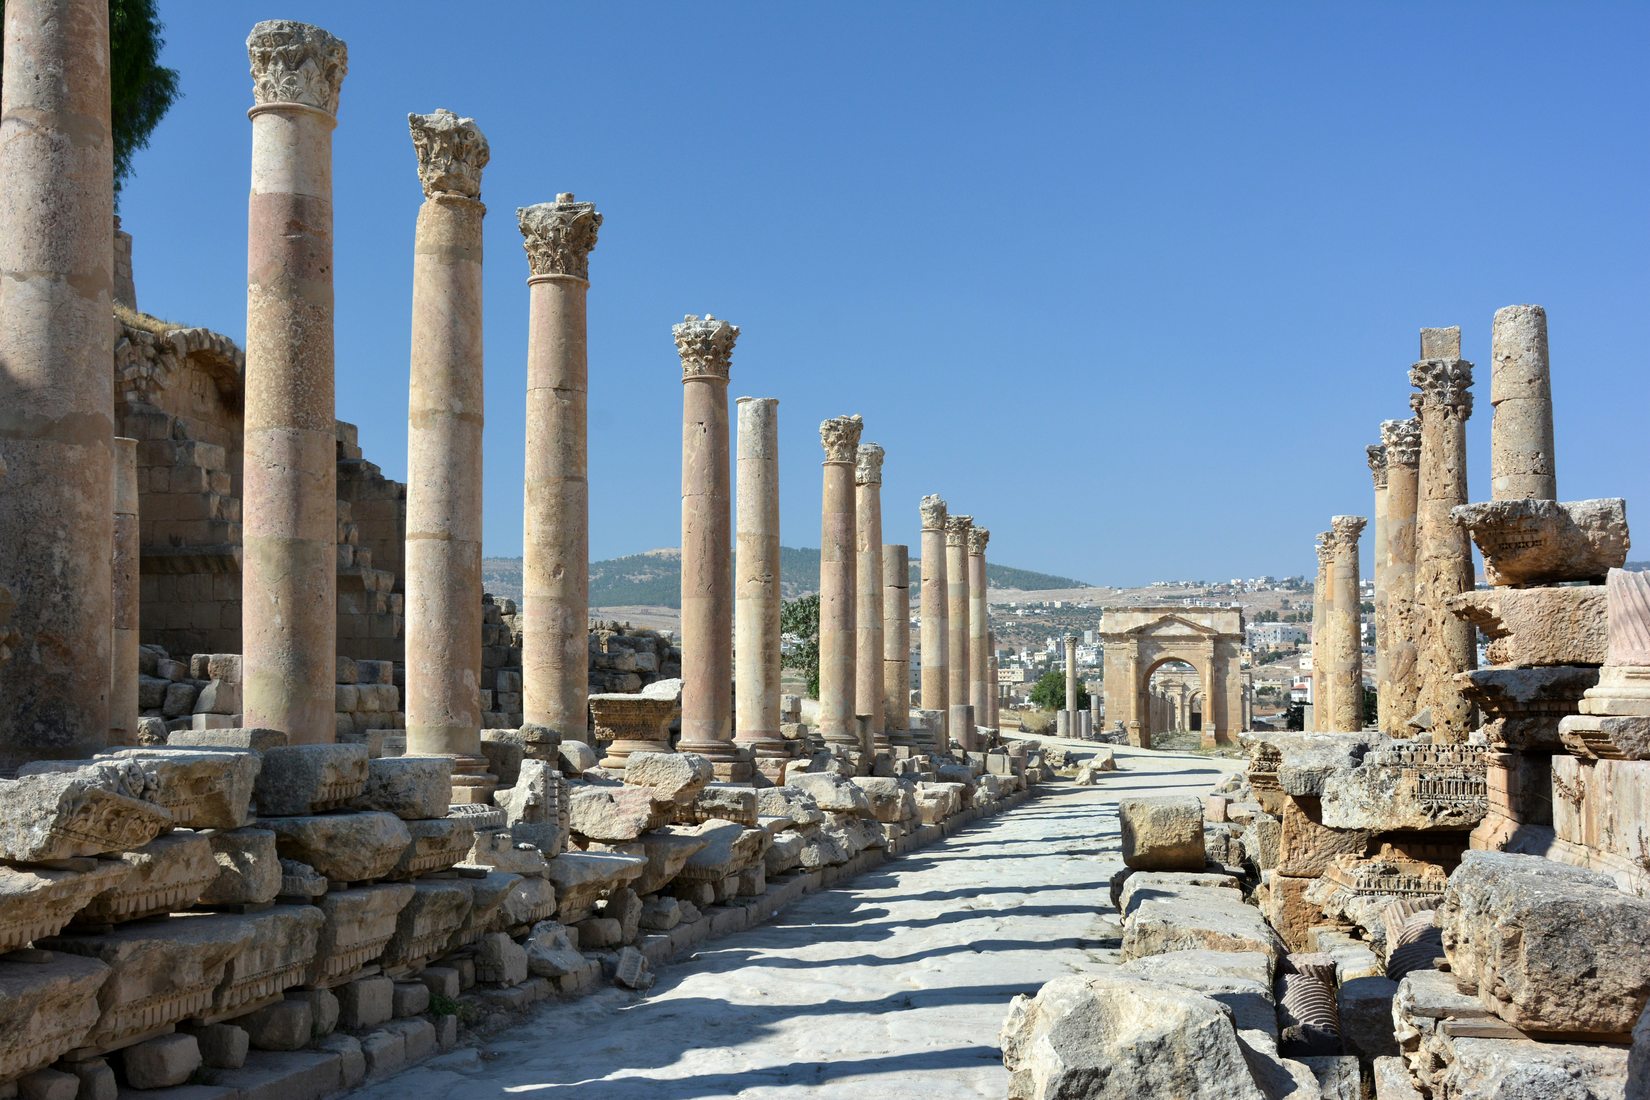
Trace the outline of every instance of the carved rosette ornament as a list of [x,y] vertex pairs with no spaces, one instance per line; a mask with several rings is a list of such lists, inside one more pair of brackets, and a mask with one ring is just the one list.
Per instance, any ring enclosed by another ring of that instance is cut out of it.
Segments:
[[947,517],[947,503],[937,493],[924,496],[919,504],[922,530],[944,531]]
[[572,193],[563,193],[553,202],[541,203],[518,209],[517,213],[532,276],[568,276],[589,281],[588,256],[595,246],[603,217],[590,202],[575,202]]
[[946,517],[946,539],[948,547],[967,547],[967,532],[972,528],[972,516],[951,514]]
[[859,445],[856,454],[856,485],[880,485],[882,481],[882,468],[886,452],[880,445],[873,442]]
[[256,105],[301,104],[337,116],[342,81],[347,72],[347,47],[343,41],[316,26],[289,20],[271,20],[257,23],[250,32],[247,42]]
[[490,160],[489,144],[473,118],[458,116],[447,109],[438,109],[430,114],[408,114],[409,128],[417,159],[420,182],[426,197],[433,198],[439,195],[457,196],[474,200],[480,197],[481,172]]
[[1376,490],[1387,488],[1388,473],[1386,447],[1382,444],[1373,444],[1366,448],[1367,461],[1371,472]]
[[857,463],[859,441],[863,427],[863,418],[857,414],[830,418],[821,422],[819,430],[822,445],[826,453],[826,463]]
[[1348,552],[1355,552],[1360,536],[1367,524],[1367,518],[1358,516],[1342,515],[1332,517],[1332,525],[1328,540],[1335,553]]
[[732,351],[741,330],[736,326],[707,313],[702,319],[692,314],[685,315],[684,320],[673,326],[673,335],[681,361],[684,382],[694,378],[714,378],[726,382],[730,377]]
[[1420,456],[1421,437],[1419,420],[1415,418],[1384,420],[1381,425],[1381,432],[1387,465],[1389,469],[1393,466],[1418,468]]
[[989,529],[973,525],[968,531],[966,536],[968,552],[972,555],[984,555],[990,536]]
[[1461,359],[1426,359],[1413,364],[1410,373],[1410,382],[1419,392],[1411,395],[1411,406],[1418,413],[1427,408],[1455,417],[1464,422],[1472,413],[1472,363]]

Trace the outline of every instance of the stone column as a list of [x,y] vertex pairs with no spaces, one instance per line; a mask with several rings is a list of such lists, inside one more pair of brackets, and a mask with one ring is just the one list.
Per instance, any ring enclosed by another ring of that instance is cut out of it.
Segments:
[[1315,548],[1318,564],[1314,584],[1312,634],[1310,649],[1313,667],[1312,690],[1311,694],[1313,713],[1309,729],[1315,731],[1328,731],[1329,698],[1332,692],[1324,668],[1326,615],[1331,592],[1329,571],[1332,552],[1329,545],[1331,533],[1326,531],[1315,536]]
[[1075,729],[1079,695],[1077,678],[1078,674],[1077,651],[1079,640],[1078,636],[1067,636],[1064,640],[1065,672],[1065,708],[1067,715],[1068,728]]
[[820,437],[824,449],[819,631],[820,673],[820,732],[829,750],[857,754],[862,748],[855,708],[856,694],[856,460],[863,420],[856,415],[830,418],[820,424]]
[[988,704],[987,725],[991,728],[999,728],[999,712],[1001,693],[999,681],[999,661],[997,649],[997,638],[994,631],[988,631],[987,642],[989,655],[987,673],[988,691],[987,696]]
[[883,714],[885,727],[892,745],[916,748],[916,741],[909,729],[910,695],[910,614],[908,546],[901,544],[883,544],[882,549],[883,620]]
[[948,690],[951,718],[950,737],[965,751],[975,748],[975,720],[970,703],[971,638],[967,538],[972,525],[972,516],[952,514],[947,517],[946,540],[948,611]]
[[867,743],[862,747],[867,753],[890,752],[891,746],[885,723],[884,686],[884,629],[881,504],[881,473],[885,452],[879,444],[867,443],[857,448],[855,477],[856,491],[856,587],[855,630],[856,714],[867,717]]
[[919,508],[921,520],[920,640],[921,662],[921,702],[923,709],[937,712],[940,717],[932,750],[943,753],[949,750],[949,643],[947,555],[946,546],[947,504],[937,494],[923,497]]
[[681,583],[683,684],[680,751],[702,754],[712,761],[718,780],[747,781],[753,773],[749,755],[732,743],[733,605],[729,556],[731,548],[729,436],[727,395],[732,351],[740,330],[736,326],[707,314],[703,319],[690,314],[672,329],[682,365],[684,392],[682,482]]
[[405,705],[408,754],[455,757],[455,801],[487,801],[489,785],[479,740],[482,615],[482,440],[483,418],[482,229],[485,209],[479,198],[481,171],[489,157],[488,143],[473,120],[441,110],[408,118],[424,200],[419,210],[414,248],[405,567]]
[[1388,655],[1380,689],[1381,731],[1395,737],[1408,736],[1408,722],[1418,709],[1417,647],[1418,625],[1415,588],[1417,495],[1420,452],[1420,424],[1413,419],[1383,421],[1381,428],[1386,457],[1387,487],[1385,494],[1386,520],[1386,596]]
[[[1374,487],[1374,527],[1372,552],[1374,589],[1373,595],[1376,663],[1375,676],[1378,715],[1383,713],[1381,708],[1389,706],[1383,687],[1387,679],[1387,667],[1390,645],[1388,630],[1386,569],[1387,507],[1386,501],[1388,478],[1385,444],[1367,446],[1366,452]],[[1378,718],[1375,728],[1383,730],[1387,726]]]
[[735,618],[735,743],[760,760],[779,760],[790,756],[780,731],[781,659],[781,620],[778,433],[777,416],[778,399],[742,397],[737,400],[738,434],[736,503]]
[[541,741],[590,740],[588,710],[588,495],[586,302],[589,285],[589,258],[604,218],[592,205],[563,192],[553,202],[536,204],[516,211],[530,268],[524,514],[522,690],[524,724],[539,728]]
[[1329,565],[1329,598],[1325,617],[1324,682],[1331,687],[1329,696],[1330,708],[1324,716],[1323,729],[1334,732],[1355,732],[1362,729],[1362,673],[1360,609],[1359,538],[1367,522],[1362,516],[1334,516],[1328,545],[1331,557]]
[[113,227],[108,4],[103,0],[13,0],[4,7],[4,87],[0,97],[0,373],[0,456],[10,472],[0,494],[0,604],[8,588],[16,604],[7,630],[21,636],[0,678],[0,776],[36,759],[87,757],[106,746],[110,732],[114,416],[111,302]]
[[974,525],[967,534],[969,605],[969,658],[970,699],[979,725],[989,727],[991,720],[991,685],[987,683],[990,663],[988,586],[985,554],[990,535],[989,529]]
[[117,436],[114,440],[112,598],[112,664],[109,745],[136,745],[140,707],[138,698],[140,602],[139,571],[140,552],[139,497],[136,457],[137,440]]
[[1460,329],[1422,329],[1422,358],[1411,368],[1410,381],[1419,391],[1410,398],[1422,424],[1417,516],[1416,594],[1419,607],[1418,662],[1420,673],[1419,707],[1429,714],[1434,743],[1463,742],[1472,728],[1473,708],[1454,680],[1455,674],[1476,668],[1475,627],[1448,611],[1448,598],[1475,587],[1469,533],[1451,520],[1450,509],[1467,502],[1465,423],[1472,411],[1472,364],[1460,358]]
[[1540,305],[1514,305],[1496,311],[1492,328],[1492,376],[1491,481],[1492,499],[1557,499],[1553,421],[1546,316]]
[[344,43],[318,27],[282,20],[258,23],[248,39],[254,94],[249,241],[244,433],[242,615],[245,724],[284,731],[293,743],[323,743],[335,740],[337,514],[334,376],[332,206],[332,137],[347,54]]

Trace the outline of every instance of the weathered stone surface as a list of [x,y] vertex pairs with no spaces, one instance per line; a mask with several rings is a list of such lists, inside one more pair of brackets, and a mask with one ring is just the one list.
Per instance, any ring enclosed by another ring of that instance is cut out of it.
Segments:
[[766,830],[746,828],[734,823],[715,822],[697,826],[696,835],[707,842],[705,847],[690,857],[677,877],[688,882],[715,882],[737,873],[761,859],[768,842]]
[[1456,506],[1450,510],[1453,521],[1468,531],[1484,557],[1486,580],[1493,586],[1554,583],[1603,578],[1609,570],[1625,564],[1629,541],[1624,499],[1605,498],[1571,502],[1531,499],[1500,500]]
[[0,1080],[7,1080],[50,1064],[64,1052],[82,1046],[101,1012],[98,993],[112,972],[102,961],[73,954],[21,951],[0,956],[0,1019],[4,1024],[4,1041],[0,1043]]
[[121,1052],[126,1080],[132,1088],[140,1090],[164,1088],[181,1085],[201,1066],[202,1057],[195,1037],[187,1034],[173,1034],[150,1039],[127,1048]]
[[453,937],[453,948],[466,946],[477,941],[482,934],[502,930],[504,905],[518,884],[523,881],[523,876],[507,872],[493,871],[482,877],[467,879],[472,891],[472,901],[463,923]]
[[1311,901],[1308,895],[1319,880],[1311,877],[1297,877],[1275,871],[1266,881],[1266,889],[1259,893],[1260,907],[1267,920],[1288,948],[1293,951],[1305,951],[1311,948],[1311,930],[1325,920],[1320,907]]
[[1454,1058],[1439,1076],[1434,1094],[1442,1100],[1618,1100],[1627,1095],[1627,1050],[1617,1047],[1496,1039],[1454,1038],[1449,1047]]
[[[1390,741],[1370,752],[1356,769],[1338,773],[1325,782],[1321,806],[1321,823],[1331,829],[1388,831],[1395,830],[1468,830],[1487,813],[1486,746],[1469,744],[1429,744],[1417,741]],[[1290,819],[1284,815],[1284,859],[1289,859]],[[1308,873],[1305,868],[1288,873]]]
[[1121,965],[1120,973],[1163,984],[1175,986],[1205,995],[1229,1008],[1239,1035],[1252,1047],[1275,1050],[1278,1036],[1277,1012],[1273,1000],[1272,982],[1273,958],[1263,953],[1191,950],[1181,950],[1138,958]]
[[808,772],[792,775],[785,785],[793,787],[811,796],[822,811],[851,814],[868,818],[874,816],[866,793],[849,780],[833,774]]
[[133,794],[168,810],[176,827],[233,829],[248,823],[254,784],[261,767],[260,755],[250,751],[191,751],[183,748],[126,748],[99,758],[132,761],[142,778],[142,787]]
[[1321,796],[1330,776],[1358,765],[1374,744],[1376,735],[1355,732],[1279,733],[1240,733],[1239,740],[1251,753],[1251,773],[1258,767],[1267,768],[1275,777],[1275,785],[1285,793],[1299,797]]
[[340,1009],[340,1025],[351,1030],[362,1030],[379,1026],[393,1017],[394,982],[382,976],[369,976],[350,981],[338,987],[337,993]]
[[479,942],[480,949],[476,958],[476,981],[505,986],[516,985],[526,980],[528,973],[528,955],[526,950],[503,933],[493,933],[482,936]]
[[229,960],[223,980],[215,994],[211,1012],[201,1017],[212,1020],[232,1018],[278,998],[288,989],[302,983],[316,952],[325,918],[321,910],[309,905],[279,905],[263,911],[224,919],[238,921],[252,932],[245,946]]
[[434,873],[447,869],[463,861],[470,855],[475,843],[474,831],[468,821],[460,816],[403,821],[412,839],[389,873],[391,877],[402,878]]
[[1258,908],[1243,902],[1240,893],[1225,888],[1190,886],[1166,890],[1155,896],[1138,896],[1133,913],[1126,922],[1121,955],[1126,960],[1172,951],[1195,950],[1234,951],[1255,951],[1278,957],[1284,948]]
[[91,900],[74,919],[81,924],[117,923],[190,908],[217,876],[217,868],[208,839],[202,834],[180,832],[162,836],[135,850],[121,853],[117,858],[131,868],[131,873]]
[[265,751],[255,787],[255,796],[259,816],[302,816],[345,807],[362,792],[367,779],[369,762],[367,748],[357,744],[305,744],[271,748]]
[[279,856],[308,864],[329,880],[339,882],[365,882],[388,875],[413,841],[407,826],[393,814],[381,812],[356,812],[294,817],[264,817],[260,823],[275,832]]
[[805,838],[795,831],[787,830],[772,836],[769,846],[764,854],[764,867],[766,875],[770,878],[792,870],[800,865],[802,852],[805,845]]
[[1650,760],[1650,716],[1610,716],[1577,714],[1564,717],[1559,724],[1560,739],[1564,747],[1576,756],[1591,759],[1618,759],[1636,761]]
[[270,729],[232,727],[211,729],[184,729],[168,731],[165,742],[171,747],[206,747],[232,749],[248,749],[262,753],[277,748],[285,747],[288,743],[287,735],[282,731]]
[[623,781],[628,785],[648,788],[658,801],[675,804],[690,802],[714,779],[714,769],[708,758],[692,753],[633,752],[627,757]]
[[614,843],[634,840],[650,829],[664,825],[668,819],[668,809],[661,805],[650,788],[577,785],[570,792],[570,808],[569,825],[572,832],[590,840]]
[[1606,661],[1608,636],[1607,595],[1603,585],[1522,588],[1501,588],[1460,593],[1447,601],[1450,610],[1473,624],[1488,638],[1487,659],[1497,666],[1534,667],[1553,665],[1601,665]]
[[218,872],[200,895],[199,904],[209,906],[260,904],[271,901],[280,893],[282,874],[274,833],[268,829],[250,827],[242,829],[213,831],[206,836]]
[[1559,721],[1576,711],[1585,692],[1599,681],[1599,669],[1564,665],[1529,669],[1501,668],[1477,670],[1456,674],[1463,693],[1483,710],[1488,720],[1484,732],[1492,745],[1523,751],[1562,751]]
[[678,824],[689,825],[713,821],[730,821],[753,828],[758,820],[756,792],[750,788],[722,783],[714,783],[701,790],[690,802],[675,806],[673,820]]
[[792,786],[778,786],[756,790],[758,816],[763,817],[785,817],[796,827],[821,824],[826,818],[813,797]]
[[555,917],[558,906],[555,888],[546,878],[524,876],[510,886],[498,911],[497,923],[502,929],[518,935],[534,924]]
[[516,842],[509,832],[484,832],[475,836],[472,846],[461,862],[469,866],[490,868],[499,871],[542,877],[547,874],[548,862],[541,851],[534,845]]
[[578,971],[584,966],[585,961],[574,941],[571,931],[560,923],[547,921],[536,924],[523,945],[526,951],[528,972],[536,976],[554,978]]
[[[1198,872],[1192,873],[1133,871],[1114,886],[1114,904],[1125,919],[1133,913],[1140,901],[1148,897],[1170,894],[1183,887],[1213,887],[1238,890],[1240,885],[1234,876],[1219,872]],[[1241,900],[1241,894],[1235,894],[1233,900]]]
[[889,824],[898,824],[911,821],[917,817],[917,812],[912,785],[893,778],[879,777],[856,777],[850,780],[864,792],[871,807],[872,815],[877,821]]
[[1618,891],[1608,876],[1531,856],[1469,850],[1451,877],[1437,918],[1452,971],[1464,992],[1475,988],[1483,1005],[1514,1026],[1531,1031],[1625,1033],[1631,1030],[1650,995],[1650,902]]
[[331,987],[349,978],[365,964],[378,958],[395,931],[397,915],[412,897],[414,887],[409,884],[382,884],[328,892],[315,903],[326,919],[317,943],[316,954],[306,979],[308,984]]
[[1005,1064],[1011,1074],[1008,1095],[1013,1100],[1113,1100],[1135,1100],[1140,1097],[1175,1097],[1181,1100],[1263,1100],[1264,1094],[1254,1084],[1227,1007],[1201,994],[1119,974],[1058,978],[1044,985],[1035,997],[1015,997],[999,1038]]
[[[543,761],[524,758],[516,786],[494,792],[494,803],[505,811],[510,832],[517,840],[534,844],[548,857],[556,856],[566,849],[569,830],[570,814],[567,783],[560,774]],[[579,742],[565,742],[568,747],[583,744]]]
[[693,826],[670,826],[649,832],[634,841],[618,844],[593,846],[592,850],[613,852],[624,855],[644,857],[647,861],[646,870],[629,885],[638,893],[643,895],[655,893],[665,888],[679,873],[689,859],[708,845],[709,840]]
[[600,899],[621,886],[627,885],[643,875],[649,865],[646,858],[607,852],[576,852],[568,851],[549,861],[550,879],[558,899],[558,919],[565,924],[570,924],[589,916]]
[[27,946],[32,940],[56,934],[95,896],[119,886],[132,872],[132,866],[124,861],[84,859],[72,869],[25,868],[0,866],[0,953]]
[[262,1050],[288,1051],[301,1049],[309,1044],[314,1028],[313,1012],[309,1003],[302,1000],[281,1000],[266,1006],[241,1018],[238,1022],[245,1030],[249,1046]]
[[1121,833],[1121,856],[1126,866],[1138,870],[1201,870],[1205,863],[1202,804],[1198,798],[1187,796],[1158,796],[1126,799],[1119,802],[1118,809]]
[[172,824],[167,810],[135,797],[142,785],[132,764],[76,766],[75,770],[28,775],[12,780],[0,780],[0,858],[20,862],[38,862],[94,855],[141,847]]
[[446,951],[449,944],[464,922],[472,902],[472,888],[468,882],[461,880],[438,880],[413,883],[414,892],[397,916],[395,931],[384,950],[380,961],[386,973],[396,974],[411,972]]
[[444,756],[398,756],[373,759],[369,761],[366,781],[361,793],[352,800],[351,807],[360,810],[387,811],[404,820],[444,818],[447,814],[452,791],[452,760]]

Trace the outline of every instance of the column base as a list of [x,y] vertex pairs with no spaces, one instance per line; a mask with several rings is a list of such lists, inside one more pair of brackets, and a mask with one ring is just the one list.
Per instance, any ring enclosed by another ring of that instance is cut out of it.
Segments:
[[711,764],[717,781],[736,783],[749,783],[755,770],[751,755],[730,741],[693,742],[684,740],[677,744],[677,752],[692,753],[705,757]]
[[499,785],[497,776],[488,771],[489,761],[484,757],[465,754],[455,754],[450,757],[453,763],[451,782],[451,804],[480,804],[491,805],[493,793]]
[[734,743],[737,748],[748,753],[755,760],[786,760],[794,758],[793,742],[787,741],[779,733],[772,731],[762,731],[752,732],[742,731],[735,734]]
[[601,768],[623,772],[629,757],[635,753],[673,753],[677,751],[668,740],[661,741],[618,738],[608,743],[605,754],[598,763]]

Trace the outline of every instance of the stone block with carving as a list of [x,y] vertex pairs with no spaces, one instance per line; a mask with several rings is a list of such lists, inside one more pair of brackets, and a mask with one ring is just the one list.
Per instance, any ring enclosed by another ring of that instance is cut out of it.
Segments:
[[789,820],[794,828],[820,824],[825,820],[823,812],[810,794],[791,786],[778,786],[756,790],[757,814],[762,817],[783,817]]
[[264,817],[259,823],[276,833],[277,847],[280,857],[306,863],[327,879],[336,882],[363,882],[383,878],[391,872],[412,843],[412,837],[405,823],[392,814],[381,812],[359,812],[290,817]]
[[510,832],[517,840],[535,844],[548,857],[554,857],[566,848],[570,825],[570,811],[567,782],[555,769],[543,760],[529,758],[523,760],[517,782],[514,786],[493,792],[494,804],[505,811]]
[[453,778],[453,760],[445,756],[396,756],[369,760],[364,787],[351,803],[352,809],[388,811],[405,820],[444,818],[448,814]]
[[173,747],[147,748],[123,749],[107,754],[107,758],[131,761],[144,778],[140,797],[170,811],[174,826],[195,829],[234,829],[248,823],[255,781],[261,766],[260,754],[250,751],[194,751]]
[[843,813],[869,818],[874,816],[866,793],[848,779],[828,772],[793,773],[788,780],[787,786],[793,787],[811,796],[822,812]]
[[1121,834],[1121,856],[1126,866],[1136,870],[1201,870],[1205,863],[1202,810],[1201,801],[1194,797],[1159,796],[1124,799],[1118,803],[1118,812]]
[[631,888],[641,895],[657,893],[675,879],[689,859],[707,846],[710,841],[691,826],[670,826],[649,832],[631,842],[592,845],[592,851],[604,851],[645,858],[647,862],[645,871],[631,883]]
[[594,911],[595,903],[614,890],[641,877],[649,865],[646,858],[609,852],[581,852],[567,851],[549,861],[550,880],[558,897],[558,919],[565,924],[570,924],[589,916]]
[[0,866],[0,953],[26,947],[31,941],[58,933],[93,897],[116,887],[133,872],[131,865],[119,860],[83,858],[57,869]]
[[1471,829],[1487,812],[1486,746],[1467,744],[1433,744],[1417,741],[1390,741],[1368,754],[1357,768],[1337,773],[1325,781],[1322,799],[1322,824],[1337,829],[1403,830]]
[[460,816],[427,819],[407,820],[402,823],[411,836],[411,840],[386,877],[402,879],[444,871],[468,859],[475,844],[475,833],[469,822]]
[[690,802],[677,804],[672,814],[672,821],[677,824],[690,825],[716,820],[733,822],[754,828],[759,817],[756,792],[749,787],[715,782],[698,792]]
[[586,962],[574,942],[571,931],[563,924],[546,920],[534,926],[530,935],[523,945],[527,953],[528,970],[532,975],[554,978],[577,972]]
[[1502,588],[1464,592],[1447,600],[1450,611],[1476,626],[1488,639],[1487,656],[1492,665],[1534,667],[1553,665],[1602,665],[1607,655],[1607,599],[1604,585]]
[[343,808],[362,792],[368,776],[368,753],[365,746],[352,744],[304,744],[273,748],[265,751],[255,790],[258,813],[265,816],[301,816]]
[[657,800],[678,805],[691,802],[714,778],[714,770],[709,760],[697,754],[684,753],[632,752],[625,763],[624,780],[626,784],[650,789]]
[[1322,874],[1337,857],[1344,855],[1366,855],[1376,827],[1354,828],[1326,824],[1326,810],[1319,799],[1286,796],[1279,819],[1276,869],[1282,874],[1299,877],[1315,877]]
[[678,876],[682,880],[690,882],[715,882],[736,874],[761,860],[768,842],[766,830],[748,828],[729,822],[711,822],[695,827],[696,835],[707,841],[706,845],[687,860]]
[[415,888],[409,884],[381,884],[328,892],[315,902],[325,918],[305,984],[329,988],[352,978],[364,966],[378,958],[395,932],[399,912],[411,899]]
[[462,923],[452,938],[450,949],[457,949],[473,943],[483,934],[501,930],[501,913],[507,899],[523,876],[503,871],[489,871],[485,876],[465,880],[471,889],[471,904]]
[[70,953],[25,950],[0,956],[0,1021],[5,1021],[4,1037],[0,1044],[0,1081],[7,1081],[53,1063],[61,1054],[84,1045],[98,1019],[101,1010],[98,994],[111,975],[111,969],[99,960]]
[[1529,499],[1496,500],[1452,507],[1451,518],[1468,531],[1485,559],[1485,578],[1492,586],[1548,584],[1570,581],[1596,580],[1625,564],[1629,543],[1624,499],[1605,498],[1570,502]]
[[246,945],[229,960],[223,981],[216,992],[210,1012],[201,1014],[203,1023],[231,1019],[280,1001],[286,990],[304,983],[314,957],[326,919],[320,908],[306,905],[277,905],[263,911],[218,919],[235,922],[252,930]]
[[914,793],[914,784],[887,777],[857,777],[850,781],[865,792],[872,809],[873,817],[878,821],[887,824],[900,824],[912,821],[918,817]]
[[1473,670],[1454,675],[1463,695],[1482,709],[1488,721],[1483,729],[1490,744],[1520,751],[1561,751],[1560,720],[1576,711],[1585,693],[1599,682],[1599,670],[1594,667],[1560,665],[1535,668],[1500,668]]
[[446,951],[454,936],[464,924],[472,903],[473,889],[465,880],[436,880],[414,883],[414,892],[398,914],[394,933],[386,945],[380,961],[385,973],[394,976],[412,973]]
[[649,830],[659,827],[669,822],[669,805],[657,800],[650,789],[644,787],[598,786],[581,784],[571,787],[569,803],[569,826],[572,833],[589,840],[613,843],[633,840]]
[[1559,724],[1560,739],[1565,749],[1578,756],[1593,759],[1650,760],[1650,716],[1613,716],[1574,714],[1562,719]]
[[111,924],[184,910],[194,905],[217,877],[218,870],[208,838],[201,833],[175,832],[160,837],[141,847],[119,854],[116,858],[131,868],[131,873],[91,900],[73,920],[78,924]]
[[171,826],[171,817],[167,810],[134,796],[129,764],[123,767],[88,765],[65,771],[23,776],[15,780],[0,780],[0,859],[28,863],[97,855],[140,847]]

